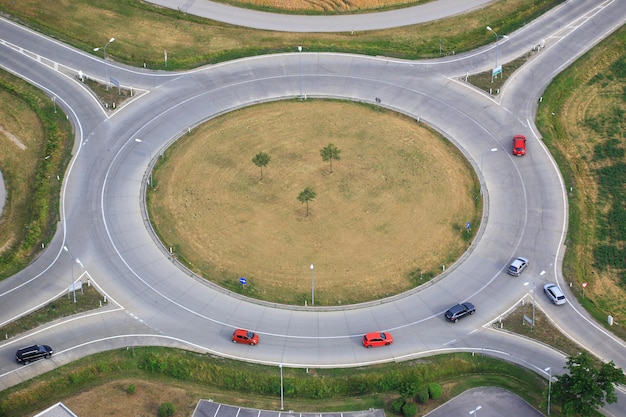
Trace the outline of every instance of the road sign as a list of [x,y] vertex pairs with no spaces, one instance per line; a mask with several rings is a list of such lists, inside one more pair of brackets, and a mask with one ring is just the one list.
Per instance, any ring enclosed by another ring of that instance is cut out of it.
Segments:
[[498,75],[502,73],[502,67],[501,65],[492,69],[492,77],[496,77]]
[[467,222],[466,225],[466,230],[467,230],[469,231],[471,227],[471,223],[469,222]]
[[583,288],[586,288],[588,284],[587,282],[583,282],[582,285]]
[[239,280],[239,282],[243,285],[247,284],[247,282],[246,278],[242,277]]

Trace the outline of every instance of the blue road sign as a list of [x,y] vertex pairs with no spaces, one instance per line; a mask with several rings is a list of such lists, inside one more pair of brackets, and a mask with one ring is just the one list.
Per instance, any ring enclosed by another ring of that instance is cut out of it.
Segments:
[[466,224],[466,230],[470,230],[471,224],[472,223],[468,222]]
[[239,280],[242,285],[245,285],[247,282],[246,278],[242,277]]

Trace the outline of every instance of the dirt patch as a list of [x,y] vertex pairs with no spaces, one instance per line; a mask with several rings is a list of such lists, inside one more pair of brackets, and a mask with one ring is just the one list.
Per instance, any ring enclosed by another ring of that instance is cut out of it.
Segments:
[[[475,178],[468,163],[454,146],[412,119],[358,104],[323,101],[271,103],[234,112],[207,123],[183,138],[166,155],[165,162],[156,169],[154,197],[150,199],[153,219],[166,245],[171,247],[199,273],[223,285],[238,289],[239,277],[248,279],[243,294],[285,303],[301,304],[310,299],[313,284],[316,304],[330,305],[345,304],[380,298],[404,291],[420,283],[416,273],[435,274],[458,258],[469,245],[463,237],[465,222],[479,218],[475,200]],[[320,150],[331,142],[341,150],[341,160],[333,162],[333,174],[321,158]],[[307,185],[316,192],[316,198],[309,203],[309,216],[297,197]],[[262,172],[250,161],[258,152],[266,152],[272,159]]]
[[10,141],[21,150],[25,150],[27,148],[26,147],[17,137],[7,130],[1,125],[0,126],[0,133],[4,134],[9,140]]
[[[184,416],[191,416],[197,402],[197,398],[191,398],[185,388],[181,386],[174,386],[170,384],[150,382],[139,380],[119,380],[100,386],[64,400],[63,403],[78,416],[89,416],[94,417],[111,416],[153,417],[158,415],[159,406],[165,402],[173,403],[176,411],[175,415]],[[134,385],[134,393],[130,394],[128,390],[130,385]]]

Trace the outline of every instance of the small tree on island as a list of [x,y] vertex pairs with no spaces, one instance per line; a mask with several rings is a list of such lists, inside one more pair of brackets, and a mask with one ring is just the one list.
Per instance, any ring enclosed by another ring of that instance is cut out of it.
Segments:
[[307,218],[309,214],[308,205],[309,201],[311,201],[315,199],[316,195],[315,191],[310,187],[307,186],[298,196],[297,198],[302,204],[306,203],[306,216]]
[[559,376],[556,382],[552,384],[551,394],[553,401],[561,405],[563,416],[590,416],[596,409],[604,406],[605,402],[610,404],[617,402],[614,385],[626,382],[626,377],[620,368],[615,367],[614,362],[604,363],[597,367],[593,358],[584,350],[576,356],[570,356],[565,366],[569,373]]
[[263,167],[267,166],[272,158],[265,152],[261,152],[254,156],[255,157],[251,161],[258,167],[260,167],[261,171],[261,179],[263,179]]
[[330,162],[330,173],[334,172],[332,171],[332,160],[340,160],[340,156],[341,150],[336,147],[333,143],[329,143],[328,145],[320,150],[320,154],[324,162]]

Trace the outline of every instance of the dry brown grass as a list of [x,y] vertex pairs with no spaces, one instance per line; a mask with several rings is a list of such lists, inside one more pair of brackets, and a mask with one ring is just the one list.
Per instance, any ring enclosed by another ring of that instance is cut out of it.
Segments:
[[428,2],[429,0],[338,0],[231,0],[227,3],[244,6],[249,5],[256,7],[270,8],[279,10],[292,11],[341,12],[349,12],[369,10],[374,10],[400,6],[405,7]]
[[[117,416],[140,417],[153,417],[158,415],[159,406],[165,402],[172,403],[175,407],[177,416],[191,416],[199,398],[195,396],[195,392],[188,391],[189,387],[142,380],[127,379],[111,382],[63,400],[64,404],[78,416]],[[128,387],[132,384],[136,386],[133,394],[128,394]]]
[[[468,247],[461,235],[464,223],[477,217],[474,195],[474,176],[468,163],[450,143],[407,117],[375,110],[359,104],[321,101],[271,103],[234,112],[207,123],[179,141],[155,174],[156,188],[151,208],[158,229],[166,245],[176,247],[193,268],[214,281],[236,284],[241,276],[249,281],[245,294],[286,303],[301,304],[310,299],[312,275],[309,266],[315,264],[315,304],[334,305],[377,299],[407,290],[417,284],[408,277],[409,271],[440,271],[443,264],[448,265]],[[334,162],[332,175],[320,156],[320,149],[332,142],[341,150],[341,160]],[[307,186],[311,186],[318,195],[309,205],[309,217],[296,196]],[[260,171],[250,160],[261,150],[272,157],[261,180]]]

